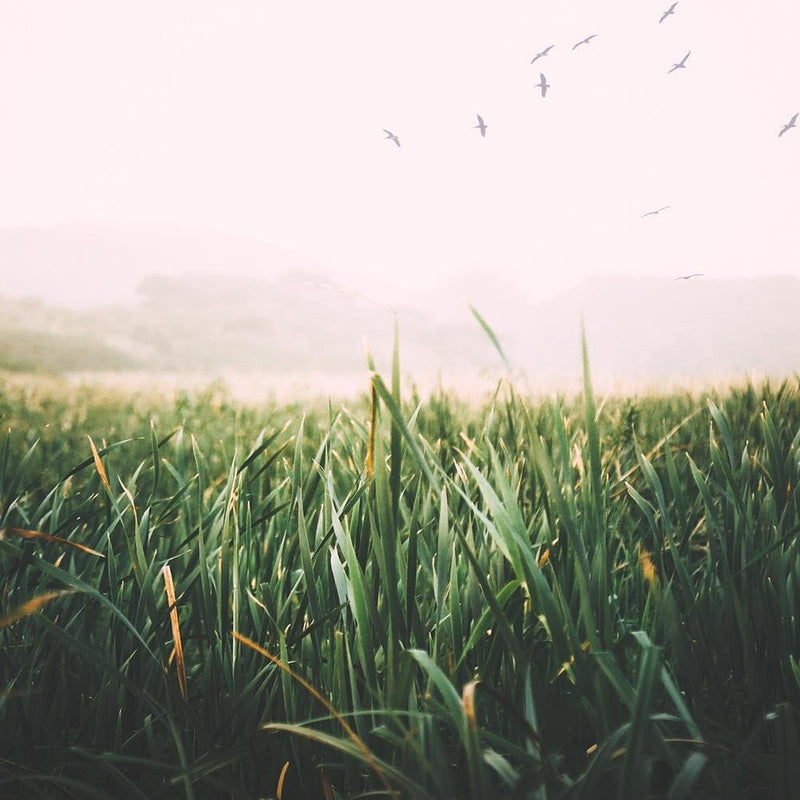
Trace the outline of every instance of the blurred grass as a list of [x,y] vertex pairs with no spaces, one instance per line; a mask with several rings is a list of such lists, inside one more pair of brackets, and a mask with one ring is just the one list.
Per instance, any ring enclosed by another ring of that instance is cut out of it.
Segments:
[[0,387],[0,797],[305,797],[788,798],[798,793],[800,555],[797,542],[800,399],[797,382],[746,384],[718,392],[595,398],[585,355],[583,395],[532,402],[507,378],[479,405],[440,391],[427,398],[402,392],[398,351],[389,382],[376,375],[362,398],[346,406],[238,405],[219,387],[171,399],[42,384]]

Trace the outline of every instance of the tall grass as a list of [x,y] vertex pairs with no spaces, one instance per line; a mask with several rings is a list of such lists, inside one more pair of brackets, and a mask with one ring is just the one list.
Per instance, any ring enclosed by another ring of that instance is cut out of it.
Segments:
[[427,400],[403,398],[397,351],[390,381],[374,373],[366,397],[348,408],[238,408],[217,391],[156,406],[129,398],[1,393],[0,502],[0,796],[16,797],[338,798],[368,796],[415,798],[790,798],[800,793],[798,750],[800,695],[798,443],[800,439],[800,396],[795,382],[746,386],[706,398],[688,395],[595,400],[585,351],[583,397],[533,403],[506,378],[479,409],[441,392]]

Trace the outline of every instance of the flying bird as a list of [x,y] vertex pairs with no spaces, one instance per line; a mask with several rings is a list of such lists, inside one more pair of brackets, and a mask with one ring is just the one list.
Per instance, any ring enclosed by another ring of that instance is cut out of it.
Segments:
[[530,63],[533,64],[537,60],[542,57],[547,56],[549,52],[555,45],[550,45],[540,52],[536,54]]
[[780,137],[790,129],[796,126],[796,122],[800,114],[795,113],[788,123],[783,126],[778,135]]
[[692,273],[690,274],[684,275],[676,277],[675,280],[688,280],[695,277],[701,277],[705,274],[701,273]]
[[665,11],[663,13],[659,21],[659,24],[663,22],[667,17],[674,14],[674,10],[678,4],[677,0],[676,2],[671,3],[673,4]]
[[685,63],[692,51],[689,51],[684,57],[681,61],[675,64],[668,70],[668,74],[678,69],[685,68],[686,64]]
[[541,89],[542,97],[546,97],[546,93],[548,88],[549,88],[549,84],[547,84],[545,75],[542,73],[540,73],[540,82],[537,84],[535,86]]
[[383,129],[387,135],[384,139],[390,139],[399,147],[401,146],[399,139],[394,133],[386,129]]
[[663,211],[672,207],[668,205],[658,209],[647,212],[640,217],[643,218],[652,215],[657,215]]
[[480,129],[481,136],[485,138],[487,126],[484,121],[480,114],[477,114],[478,125],[472,127]]
[[599,36],[597,34],[593,34],[576,43],[572,48],[572,50],[576,49],[579,46],[583,44],[588,44],[591,40],[597,36]]

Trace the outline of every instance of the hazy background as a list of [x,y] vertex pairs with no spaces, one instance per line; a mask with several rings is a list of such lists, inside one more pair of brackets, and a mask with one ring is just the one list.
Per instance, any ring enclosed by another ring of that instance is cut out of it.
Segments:
[[[40,365],[45,351],[55,367],[117,368],[347,371],[364,367],[362,337],[375,351],[385,351],[396,311],[409,369],[478,371],[498,362],[465,305],[472,301],[499,330],[516,365],[535,375],[573,373],[581,309],[598,369],[617,377],[724,375],[746,371],[792,372],[797,366],[798,239],[800,128],[776,135],[800,106],[800,5],[776,0],[733,5],[719,0],[680,0],[673,15],[658,24],[667,0],[527,0],[523,2],[258,2],[59,0],[0,0],[0,344],[12,368]],[[535,86],[542,71],[551,87],[545,99]],[[479,112],[489,126],[484,139],[474,127]],[[666,72],[691,49],[685,70]],[[553,43],[552,52],[531,66],[533,55]],[[401,149],[385,138],[384,127],[400,137]],[[674,281],[688,272],[704,272],[701,279]],[[643,219],[642,213],[666,205],[673,208]],[[573,51],[571,46],[592,33],[598,37]]]

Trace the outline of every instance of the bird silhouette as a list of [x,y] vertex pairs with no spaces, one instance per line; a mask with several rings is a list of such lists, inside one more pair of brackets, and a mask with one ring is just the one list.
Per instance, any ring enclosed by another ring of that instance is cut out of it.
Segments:
[[676,277],[675,280],[688,280],[695,277],[702,277],[704,273],[693,273],[689,274]]
[[537,60],[542,57],[547,56],[549,52],[555,45],[550,45],[540,52],[536,54],[530,63],[533,64]]
[[390,139],[399,147],[401,146],[399,139],[394,133],[386,129],[383,129],[387,135],[384,139]]
[[474,126],[475,128],[479,128],[482,137],[485,137],[486,133],[487,126],[484,121],[480,114],[477,115],[478,125]]
[[540,73],[540,82],[537,84],[535,86],[541,89],[542,97],[546,97],[546,93],[548,88],[549,88],[549,84],[547,84],[545,75],[542,73]]
[[796,122],[800,114],[795,113],[791,119],[782,128],[778,134],[779,138],[790,129],[796,126]]
[[593,34],[576,43],[572,48],[572,50],[576,49],[579,46],[583,44],[588,44],[591,40],[597,36],[599,36],[597,34]]
[[678,62],[671,67],[668,71],[668,74],[678,69],[684,68],[686,67],[685,63],[692,51],[689,51],[680,62]]
[[659,21],[659,24],[663,22],[667,17],[674,14],[674,10],[678,4],[677,0],[676,2],[671,3],[673,4],[665,11],[663,13]]
[[672,207],[668,205],[658,209],[647,212],[640,217],[643,218],[652,215],[657,215],[661,212]]

